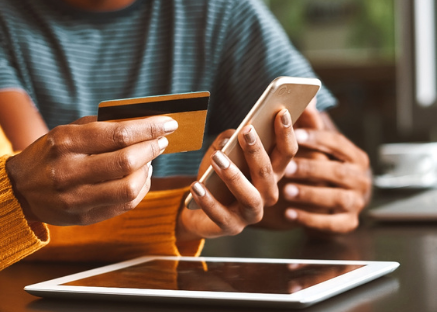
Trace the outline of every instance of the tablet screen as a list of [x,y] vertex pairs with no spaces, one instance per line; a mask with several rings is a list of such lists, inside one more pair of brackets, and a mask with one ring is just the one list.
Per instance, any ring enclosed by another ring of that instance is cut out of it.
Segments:
[[197,260],[193,261],[158,259],[116,270],[62,284],[72,286],[154,289],[202,291],[235,292],[277,294],[291,294],[362,267],[365,265],[331,264],[296,263],[273,263],[227,262],[205,261]]

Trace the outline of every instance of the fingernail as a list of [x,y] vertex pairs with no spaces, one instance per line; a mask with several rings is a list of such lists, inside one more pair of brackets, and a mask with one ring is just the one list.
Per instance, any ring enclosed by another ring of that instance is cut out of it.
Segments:
[[172,120],[170,121],[169,121],[165,123],[164,124],[164,131],[167,133],[172,132],[178,129],[178,125],[177,121],[173,120]]
[[296,211],[291,209],[287,209],[285,213],[286,218],[290,220],[296,220],[298,216],[297,212]]
[[295,185],[289,184],[285,186],[284,190],[285,194],[284,194],[286,198],[291,199],[295,197],[299,194],[299,190]]
[[199,182],[197,182],[193,184],[192,189],[195,194],[200,197],[204,196],[206,193],[205,189],[202,186]]
[[168,139],[166,137],[162,137],[158,139],[158,143],[159,149],[160,149],[162,153],[163,151],[168,145]]
[[148,179],[150,179],[152,175],[153,171],[153,166],[150,165],[148,169]]
[[229,142],[229,138],[227,138],[223,139],[219,144],[218,147],[219,149],[223,149],[224,146]]
[[297,166],[296,162],[292,161],[290,161],[287,166],[285,170],[285,175],[288,177],[294,174],[297,170]]
[[223,169],[227,169],[230,165],[230,163],[229,161],[223,153],[219,151],[216,151],[213,156],[213,161],[217,164],[219,168]]
[[281,119],[283,126],[286,128],[290,127],[292,123],[290,114],[288,110],[284,110],[286,111],[282,114]]
[[147,166],[149,169],[151,165],[151,161],[150,160],[147,164]]
[[248,132],[243,135],[247,144],[250,145],[252,145],[256,143],[256,138],[255,129],[251,125],[250,128]]
[[302,129],[296,129],[295,132],[295,136],[297,141],[300,142],[304,142],[308,140],[309,136],[308,132]]

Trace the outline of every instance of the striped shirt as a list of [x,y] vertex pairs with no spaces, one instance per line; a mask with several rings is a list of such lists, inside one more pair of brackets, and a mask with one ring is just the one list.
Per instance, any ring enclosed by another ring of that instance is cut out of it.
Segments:
[[[0,0],[0,89],[11,88],[20,88],[28,93],[50,128],[71,122],[83,116],[96,114],[98,103],[104,100],[198,91],[211,91],[211,96],[207,120],[206,140],[229,128],[235,128],[256,101],[270,81],[279,76],[314,77],[314,73],[308,63],[293,46],[277,21],[260,0],[137,0],[130,6],[115,12],[89,12],[72,7],[60,0]],[[195,175],[207,144],[204,144],[204,150],[159,156],[154,162],[154,176]],[[323,110],[335,104],[335,100],[326,89],[322,88],[318,95],[318,109]]]

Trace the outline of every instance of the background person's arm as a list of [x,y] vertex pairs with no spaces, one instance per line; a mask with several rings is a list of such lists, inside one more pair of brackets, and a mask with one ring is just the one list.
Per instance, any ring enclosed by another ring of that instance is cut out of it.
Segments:
[[11,143],[14,151],[18,151],[22,150],[43,135],[47,133],[48,129],[40,114],[32,102],[31,98],[22,90],[18,89],[4,89],[0,91],[0,125],[8,139]]

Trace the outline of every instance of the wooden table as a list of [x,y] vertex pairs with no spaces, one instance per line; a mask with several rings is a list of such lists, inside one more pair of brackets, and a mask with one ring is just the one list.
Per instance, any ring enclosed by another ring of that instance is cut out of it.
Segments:
[[[262,231],[257,229],[249,229],[237,236],[208,241],[203,253],[204,256],[263,257],[315,259],[369,260],[382,260],[397,261],[402,264],[394,273],[374,281],[304,310],[309,311],[361,312],[366,311],[373,312],[406,311],[437,312],[437,223],[395,224],[378,224],[364,218],[360,228],[353,233],[330,240],[311,240],[303,231],[281,232]],[[173,305],[96,301],[60,300],[39,299],[24,292],[23,286],[96,267],[102,264],[52,263],[32,263],[20,262],[0,272],[0,311],[10,312],[35,311],[84,312],[97,311],[258,311],[252,308],[214,307],[183,305]]]

